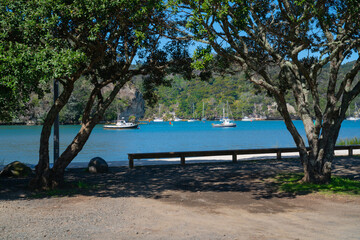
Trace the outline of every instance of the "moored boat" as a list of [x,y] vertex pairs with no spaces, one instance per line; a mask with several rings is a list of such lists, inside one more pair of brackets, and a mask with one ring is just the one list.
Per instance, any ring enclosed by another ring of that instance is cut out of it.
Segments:
[[188,122],[194,122],[198,121],[195,117],[195,107],[193,103],[193,118],[189,119]]
[[155,122],[163,122],[165,121],[161,118],[156,118],[152,121]]
[[161,118],[161,112],[160,114],[161,110],[160,112],[161,106],[159,103],[159,117],[155,117],[153,121],[154,122],[164,122],[163,118]]
[[186,122],[195,122],[199,120],[196,119],[190,119]]
[[225,107],[223,107],[223,116],[221,120],[221,123],[219,124],[212,124],[213,127],[236,127],[236,123],[234,123],[230,120],[228,116],[230,111],[228,104],[227,102],[227,116],[225,113]]
[[124,120],[117,120],[116,124],[106,125],[103,126],[104,129],[138,129],[138,124],[132,123],[129,122],[129,123]]
[[221,123],[219,124],[212,124],[213,127],[236,127],[236,123],[231,122],[231,120],[227,118],[223,118]]
[[244,117],[243,117],[241,121],[253,121],[256,119],[252,118],[246,116]]
[[178,122],[178,121],[182,121],[183,120],[175,116],[173,121]]
[[204,111],[204,101],[203,103],[202,116],[201,121],[205,122],[207,119],[205,116]]

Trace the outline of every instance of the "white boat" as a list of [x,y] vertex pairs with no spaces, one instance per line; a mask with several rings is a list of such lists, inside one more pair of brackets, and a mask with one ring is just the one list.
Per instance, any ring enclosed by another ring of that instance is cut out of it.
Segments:
[[173,121],[178,122],[178,121],[182,121],[183,120],[175,116]]
[[[360,118],[359,117],[351,116],[347,118],[346,119],[346,120],[355,121],[359,120]],[[357,106],[356,102],[355,104],[354,115],[357,113],[358,113]],[[350,105],[349,107],[349,111],[352,111],[350,109]]]
[[[213,127],[236,127],[236,123],[233,123],[225,113],[225,107],[223,107],[223,116],[221,120],[221,123],[219,124],[212,124]],[[228,102],[227,104],[228,114],[230,110],[229,109]]]
[[[160,117],[155,117],[156,118],[152,121],[155,122],[164,122],[164,120]],[[159,116],[160,116],[160,107],[161,107],[159,103]]]
[[203,122],[207,120],[207,119],[204,114],[204,101],[203,103],[202,116],[201,121],[203,121]]
[[195,110],[194,105],[193,103],[193,118],[189,119],[188,122],[192,122],[199,121],[196,119],[195,118],[194,114],[195,116]]
[[356,117],[349,117],[347,118],[346,119],[346,120],[355,121],[359,120],[360,118]]
[[161,118],[156,118],[152,121],[155,122],[162,122],[165,121]]
[[102,126],[106,129],[138,129],[138,124],[133,123],[129,123],[124,120],[117,120],[116,124],[106,125]]
[[241,121],[254,121],[255,119],[245,116],[246,117],[243,117]]
[[227,118],[223,118],[221,123],[219,124],[212,124],[213,127],[236,127],[236,123],[231,122],[231,120]]

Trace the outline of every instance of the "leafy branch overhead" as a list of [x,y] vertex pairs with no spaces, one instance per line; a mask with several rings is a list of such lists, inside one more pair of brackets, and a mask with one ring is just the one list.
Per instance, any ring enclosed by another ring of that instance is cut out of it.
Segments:
[[[193,1],[184,0],[175,2],[174,11],[183,17],[182,33],[188,38],[199,39],[210,46],[212,51],[233,64],[237,64],[246,71],[249,80],[269,92],[277,103],[278,109],[285,121],[286,125],[299,149],[305,173],[304,181],[313,181],[326,182],[330,180],[333,150],[341,125],[351,101],[360,94],[360,82],[355,78],[360,69],[360,60],[359,55],[360,43],[359,20],[360,10],[356,1],[328,1],[324,0],[314,1],[307,0],[299,1],[292,0],[266,1],[215,1],[211,0]],[[292,122],[287,107],[287,101],[285,97],[289,92],[294,98],[297,111],[305,126],[307,141],[312,150],[309,154],[306,150],[306,142],[301,136]],[[330,64],[330,73],[327,80],[326,103],[322,105],[323,100],[319,91],[319,75],[324,67]],[[358,57],[353,66],[344,76],[338,75],[340,65],[353,54]],[[209,50],[205,51],[201,50],[199,54],[202,59],[194,65],[200,69],[210,66]]]
[[[170,42],[166,45],[174,44],[170,52],[161,44],[162,36],[175,34],[161,24],[168,16],[164,10],[165,6],[162,1],[120,0],[74,0],[70,1],[58,0],[41,0],[35,1],[18,0],[14,1],[3,1],[1,9],[2,18],[1,23],[8,31],[0,37],[4,47],[1,56],[5,55],[6,64],[1,64],[1,76],[5,76],[0,83],[8,87],[9,94],[18,102],[26,102],[33,89],[37,90],[40,83],[48,83],[55,79],[61,83],[61,92],[59,97],[50,108],[44,120],[40,141],[40,154],[36,177],[32,182],[32,187],[52,187],[61,181],[65,168],[81,150],[95,125],[102,119],[106,110],[114,99],[121,88],[135,76],[142,75],[146,77],[145,84],[146,89],[150,94],[153,88],[165,82],[164,76],[170,71],[189,74],[190,59],[186,49],[186,42]],[[81,116],[81,128],[74,139],[61,155],[51,170],[49,166],[49,139],[52,125],[56,116],[67,104],[74,90],[75,84],[80,79],[84,79],[92,85]],[[10,61],[11,49],[14,49],[16,57],[21,60],[14,62]],[[28,57],[24,58],[23,48],[29,49]],[[10,65],[12,74],[6,72],[5,65]],[[42,58],[39,64],[28,58]],[[17,83],[24,83],[28,81],[32,89]],[[19,92],[24,93],[21,99],[13,93]],[[104,88],[112,90],[105,94]],[[13,48],[20,44],[22,48]],[[16,17],[14,21],[13,13]]]

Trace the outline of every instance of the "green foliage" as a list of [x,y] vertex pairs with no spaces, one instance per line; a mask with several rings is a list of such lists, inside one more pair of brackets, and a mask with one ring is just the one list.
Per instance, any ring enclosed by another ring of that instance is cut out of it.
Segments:
[[132,115],[131,115],[128,120],[130,122],[135,122],[136,120],[136,116]]
[[303,174],[298,174],[291,173],[287,174],[281,174],[277,175],[275,179],[279,185],[279,189],[282,191],[299,194],[318,192],[322,193],[333,194],[341,194],[356,195],[360,195],[360,182],[356,180],[352,180],[344,178],[333,176],[329,184],[318,184],[302,183],[298,182],[303,178]]
[[12,119],[16,112],[23,110],[30,99],[30,95],[34,92],[41,98],[45,89],[42,88],[49,80],[71,74],[76,70],[78,65],[85,60],[84,54],[79,50],[73,50],[62,48],[68,44],[59,40],[52,34],[52,30],[56,27],[58,22],[56,18],[52,17],[48,18],[48,10],[45,6],[50,1],[2,0],[0,6],[0,95],[0,120],[8,121]]
[[[228,102],[234,118],[238,119],[254,113],[267,115],[267,105],[271,105],[272,101],[265,93],[256,91],[251,84],[244,79],[244,75],[240,73],[234,76],[222,76],[218,75],[206,81],[195,79],[187,81],[179,77],[175,77],[171,80],[173,86],[169,87],[164,86],[157,88],[156,94],[160,97],[158,102],[161,106],[161,116],[165,113],[174,112],[179,118],[190,118],[194,116],[198,118],[202,117],[203,102],[205,115],[209,119],[214,119],[221,116],[224,104]],[[153,108],[147,107],[145,117],[150,118],[158,115],[158,105]],[[193,104],[195,107],[195,112],[193,115]]]
[[354,145],[360,145],[360,138],[355,137],[353,138],[340,139],[337,141],[337,145],[343,146]]

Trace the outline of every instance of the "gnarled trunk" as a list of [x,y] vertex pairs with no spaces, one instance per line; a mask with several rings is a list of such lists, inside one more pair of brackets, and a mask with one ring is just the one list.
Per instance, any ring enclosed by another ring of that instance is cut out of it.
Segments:
[[302,180],[300,181],[308,183],[325,184],[330,182],[333,157],[333,151],[329,150],[332,148],[325,150],[327,153],[321,157],[315,158],[314,157],[312,153],[309,153],[306,157],[306,159],[303,159],[304,165],[303,164],[304,172],[304,176]]
[[[38,166],[36,168],[36,177],[31,182],[30,187],[40,189],[51,189],[62,185],[64,178],[64,173],[66,168],[82,149],[86,143],[92,131],[101,119],[104,113],[118,93],[123,85],[127,82],[130,77],[129,76],[123,81],[119,81],[115,86],[110,95],[104,100],[101,95],[102,86],[95,87],[90,95],[83,114],[83,119],[80,130],[74,138],[72,142],[59,157],[54,164],[53,168],[49,169],[49,151],[48,149],[49,137],[51,133],[51,126],[53,123],[55,118],[54,118],[51,110],[48,115],[49,120],[44,123],[42,136],[41,136],[40,159]],[[96,98],[100,98],[96,106],[96,111],[93,117],[89,117],[93,107]]]
[[48,189],[53,187],[50,179],[52,179],[54,174],[50,168],[49,161],[49,139],[51,135],[51,128],[55,121],[57,115],[65,105],[68,101],[71,95],[74,86],[73,82],[69,82],[65,87],[64,85],[64,90],[51,108],[46,117],[42,128],[40,140],[39,158],[39,162],[35,168],[36,172],[36,176],[30,181],[29,186],[32,189]]
[[333,119],[324,119],[323,125],[322,132],[317,142],[317,146],[315,146],[310,150],[306,160],[304,162],[304,177],[301,182],[315,183],[324,184],[330,182],[331,178],[332,164],[334,157],[334,151],[336,142],[340,129],[343,117]]
[[52,169],[52,175],[49,179],[53,188],[62,185],[64,178],[64,173],[66,168],[82,149],[86,143],[92,131],[96,125],[100,120],[100,118],[95,118],[89,122],[81,125],[81,128],[76,136],[71,143],[61,155],[55,163]]

